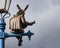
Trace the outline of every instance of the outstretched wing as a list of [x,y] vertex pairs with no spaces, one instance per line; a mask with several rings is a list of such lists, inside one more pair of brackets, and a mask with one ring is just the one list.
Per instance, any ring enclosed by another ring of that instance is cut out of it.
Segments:
[[[23,11],[24,13],[26,11],[29,6],[28,4]],[[16,5],[19,11],[22,10],[18,4]]]
[[28,5],[27,5],[24,10],[25,13],[26,9],[30,6]]
[[20,6],[18,4],[16,5],[19,10],[21,10]]

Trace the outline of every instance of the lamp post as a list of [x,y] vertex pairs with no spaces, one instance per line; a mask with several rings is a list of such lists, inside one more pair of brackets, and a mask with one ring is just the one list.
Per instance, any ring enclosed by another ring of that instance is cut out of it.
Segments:
[[[4,21],[4,18],[8,13],[9,15],[8,11],[10,7],[11,1],[12,0],[0,0],[0,15],[1,13],[0,20],[0,48],[4,48],[5,47],[4,43],[5,45],[4,41],[5,35],[4,29],[5,31],[5,25],[6,25]],[[1,15],[4,14],[3,16]],[[8,2],[9,2],[9,3],[8,4]]]
[[[28,36],[29,40],[31,40],[31,35],[35,34],[33,33],[31,33],[30,30],[26,33],[18,34],[11,34],[5,33],[5,28],[6,24],[4,20],[4,17],[8,14],[10,15],[9,11],[8,13],[10,7],[11,3],[12,0],[0,0],[0,15],[1,13],[0,20],[0,48],[5,48],[5,41],[4,43],[5,38],[9,37],[13,37],[22,36]],[[5,15],[2,15],[3,14]]]

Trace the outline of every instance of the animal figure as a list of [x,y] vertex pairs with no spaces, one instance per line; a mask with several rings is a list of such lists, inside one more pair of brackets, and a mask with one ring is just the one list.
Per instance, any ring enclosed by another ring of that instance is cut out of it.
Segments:
[[[19,10],[17,13],[17,14],[10,18],[9,23],[9,27],[11,31],[9,32],[13,33],[18,34],[24,33],[24,29],[28,26],[30,26],[36,23],[34,22],[36,21],[31,22],[27,22],[25,19],[24,14],[25,16],[25,12],[29,5],[28,4],[24,10],[20,8],[18,4],[17,3],[17,7]],[[22,37],[16,37],[19,41],[18,47],[19,46],[23,45],[22,44]]]

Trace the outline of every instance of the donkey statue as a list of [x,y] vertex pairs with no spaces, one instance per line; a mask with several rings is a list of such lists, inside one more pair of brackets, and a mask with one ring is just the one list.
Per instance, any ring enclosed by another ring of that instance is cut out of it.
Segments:
[[[24,29],[28,26],[30,26],[36,23],[34,22],[36,21],[31,22],[27,22],[25,19],[24,14],[25,16],[25,12],[29,5],[26,6],[24,10],[20,8],[20,7],[17,3],[17,7],[19,11],[18,10],[17,14],[10,18],[9,23],[9,28],[11,33],[19,34],[24,33]],[[16,37],[19,41],[18,46],[21,46],[22,44],[22,37]]]

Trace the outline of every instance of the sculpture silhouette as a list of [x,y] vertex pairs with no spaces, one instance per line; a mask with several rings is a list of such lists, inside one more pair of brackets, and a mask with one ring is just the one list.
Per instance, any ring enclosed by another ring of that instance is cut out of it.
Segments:
[[[24,14],[25,16],[25,12],[29,5],[26,6],[24,10],[20,8],[20,7],[17,3],[17,7],[19,10],[17,13],[17,14],[10,18],[9,23],[9,28],[11,31],[9,32],[13,33],[18,34],[24,33],[24,29],[28,26],[30,26],[36,23],[34,22],[36,21],[31,22],[27,22],[25,19]],[[19,41],[18,46],[21,46],[22,44],[22,37],[16,37]]]

